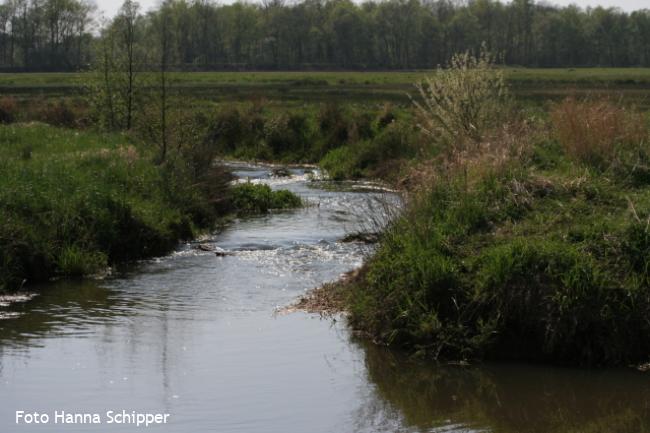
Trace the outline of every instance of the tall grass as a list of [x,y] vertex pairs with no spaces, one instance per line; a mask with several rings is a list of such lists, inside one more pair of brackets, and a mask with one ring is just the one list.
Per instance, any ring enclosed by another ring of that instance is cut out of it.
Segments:
[[648,133],[647,122],[643,115],[631,109],[616,105],[606,99],[594,100],[580,100],[570,97],[555,105],[551,111],[551,117],[555,133],[559,141],[563,146],[567,154],[579,161],[602,168],[610,167],[616,160],[622,156],[622,152],[647,147],[648,141]]

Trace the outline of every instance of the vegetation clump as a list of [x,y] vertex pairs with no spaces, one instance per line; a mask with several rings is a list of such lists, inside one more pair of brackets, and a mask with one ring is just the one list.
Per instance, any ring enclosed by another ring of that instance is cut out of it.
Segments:
[[607,169],[622,163],[639,163],[645,167],[646,161],[639,158],[644,156],[644,147],[648,138],[646,122],[643,115],[623,106],[618,106],[607,100],[591,100],[580,101],[573,97],[569,97],[554,106],[551,112],[555,135],[567,154],[573,158],[600,169]]
[[503,112],[508,93],[503,73],[495,69],[493,56],[483,48],[479,56],[473,56],[468,52],[454,55],[446,69],[439,68],[436,73],[416,85],[421,101],[414,100],[414,104],[419,114],[420,128],[427,134],[445,141],[449,145],[458,146],[468,139],[478,143],[487,131],[493,126]]
[[303,203],[301,198],[295,194],[287,190],[272,190],[270,186],[265,184],[257,184],[248,182],[239,184],[233,187],[231,191],[231,204],[234,211],[241,215],[245,215],[265,213],[271,210],[281,210],[301,207]]

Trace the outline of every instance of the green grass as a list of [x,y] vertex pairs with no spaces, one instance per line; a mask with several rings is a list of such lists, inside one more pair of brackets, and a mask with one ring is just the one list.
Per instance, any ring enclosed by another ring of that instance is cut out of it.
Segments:
[[261,214],[266,213],[272,210],[282,210],[302,207],[303,203],[300,197],[293,193],[287,190],[280,190],[274,191],[269,186],[264,184],[242,183],[233,187],[231,191],[231,200],[234,211],[241,215]]
[[382,341],[441,359],[508,358],[586,364],[624,364],[644,361],[650,349],[650,325],[646,319],[650,313],[647,255],[650,251],[650,238],[643,225],[631,219],[625,195],[635,203],[644,220],[650,212],[650,192],[646,189],[610,184],[594,175],[577,187],[562,186],[575,181],[571,175],[549,179],[514,170],[483,178],[474,190],[468,191],[461,180],[440,184],[418,198],[417,203],[387,232],[377,253],[370,261],[363,281],[353,289],[350,307],[352,324]]
[[[367,72],[349,71],[334,72],[318,71],[313,72],[301,71],[241,72],[179,72],[170,74],[170,78],[177,83],[183,85],[243,84],[260,85],[283,83],[302,84],[312,86],[354,84],[374,85],[389,84],[411,85],[416,81],[432,71],[423,69],[422,71],[371,71]],[[626,82],[633,81],[643,83],[650,83],[650,70],[646,68],[520,68],[508,67],[504,69],[508,80],[516,81],[589,82]],[[89,73],[0,73],[0,86],[25,86],[36,87],[59,86],[81,86],[90,75]]]
[[56,275],[81,275],[93,273],[112,263],[163,254],[173,248],[179,239],[191,237],[196,228],[209,222],[214,215],[202,194],[171,162],[161,167],[152,163],[154,150],[120,134],[106,134],[63,129],[35,123],[0,126],[0,287],[18,287],[24,279],[30,282],[45,280]]
[[[407,94],[415,94],[413,84],[432,71],[381,72],[282,72],[186,72],[169,74],[173,87],[184,95],[200,100],[213,101],[234,101],[263,98],[299,105],[324,101],[354,101],[360,103],[376,103],[384,101],[408,103]],[[543,99],[554,98],[572,93],[582,94],[604,92],[621,94],[639,104],[647,106],[646,100],[650,93],[650,71],[646,68],[584,68],[562,69],[506,68],[505,76],[520,97],[538,102]],[[33,96],[67,96],[80,91],[91,78],[89,73],[0,73],[0,91],[5,94],[15,94]]]

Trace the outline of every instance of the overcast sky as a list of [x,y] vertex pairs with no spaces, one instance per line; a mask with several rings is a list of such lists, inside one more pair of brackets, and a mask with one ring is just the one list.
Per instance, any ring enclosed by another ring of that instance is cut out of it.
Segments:
[[[591,6],[618,7],[626,11],[631,11],[646,8],[650,8],[650,0],[552,0],[546,2],[563,6],[573,4],[583,7]],[[95,0],[100,10],[104,11],[106,16],[110,17],[115,14],[123,0]],[[144,11],[158,4],[160,0],[138,0]],[[230,3],[234,0],[222,0],[221,3]]]

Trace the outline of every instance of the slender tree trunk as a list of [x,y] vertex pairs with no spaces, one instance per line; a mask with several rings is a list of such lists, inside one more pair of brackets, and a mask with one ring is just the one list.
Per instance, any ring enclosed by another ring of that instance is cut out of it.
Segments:
[[[163,16],[161,24],[161,65],[160,69],[161,77],[161,143],[162,147],[161,156],[162,163],[166,160],[168,143],[167,142],[167,126],[166,121],[167,99],[167,85],[166,81],[168,41],[166,16]],[[164,15],[167,12],[163,12]]]
[[110,129],[114,129],[116,125],[115,122],[115,114],[113,102],[113,90],[111,84],[111,70],[112,48],[110,50],[108,45],[110,42],[112,47],[112,40],[104,40],[103,45],[103,51],[104,57],[103,66],[104,78],[106,97],[106,101],[108,109],[108,125]]

